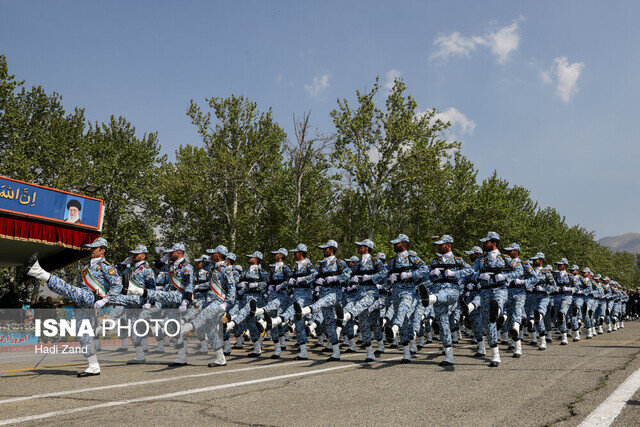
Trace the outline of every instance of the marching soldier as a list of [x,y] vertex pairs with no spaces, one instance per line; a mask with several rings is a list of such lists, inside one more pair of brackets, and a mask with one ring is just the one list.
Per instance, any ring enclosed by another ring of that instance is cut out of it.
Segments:
[[[46,282],[50,290],[73,302],[76,309],[76,318],[81,322],[86,319],[95,324],[95,309],[101,309],[120,294],[122,289],[122,282],[114,267],[105,260],[105,253],[108,246],[107,240],[103,238],[98,238],[93,242],[82,246],[90,249],[91,260],[82,270],[83,287],[76,287],[66,282],[57,276],[46,271],[39,264],[37,254],[32,255],[26,266],[27,275]],[[81,334],[79,338],[82,348],[83,356],[87,359],[88,365],[86,370],[77,374],[78,377],[96,376],[100,374],[100,368],[97,358],[92,334]]]

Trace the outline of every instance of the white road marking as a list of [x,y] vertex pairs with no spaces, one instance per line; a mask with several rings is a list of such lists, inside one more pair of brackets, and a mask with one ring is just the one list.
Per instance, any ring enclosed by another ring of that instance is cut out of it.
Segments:
[[640,387],[640,368],[631,375],[601,404],[590,414],[583,421],[580,425],[581,427],[602,426],[608,426],[612,424],[615,419],[620,413],[629,399],[631,399]]
[[[317,361],[317,360],[310,359],[301,361],[285,362],[277,364],[262,365],[243,368],[220,370],[210,372],[195,374],[184,375],[140,381],[107,385],[81,389],[76,389],[53,392],[42,394],[23,396],[19,396],[0,400],[0,404],[16,402],[36,399],[53,397],[104,390],[137,386],[141,386],[166,382],[190,378],[196,378],[203,377],[248,371],[282,367],[307,363]],[[355,353],[351,355],[344,355],[341,357],[346,358],[356,356]]]
[[[319,369],[297,373],[288,374],[245,381],[187,390],[160,395],[149,396],[126,400],[109,402],[95,405],[87,406],[35,415],[3,420],[0,420],[0,425],[14,424],[19,423],[67,415],[87,411],[92,411],[98,409],[144,402],[166,399],[188,395],[219,390],[280,380],[299,377],[346,369],[364,365],[368,363],[361,362],[347,365],[342,365],[329,368]],[[381,359],[382,362],[398,360],[402,357],[394,357],[396,358]]]

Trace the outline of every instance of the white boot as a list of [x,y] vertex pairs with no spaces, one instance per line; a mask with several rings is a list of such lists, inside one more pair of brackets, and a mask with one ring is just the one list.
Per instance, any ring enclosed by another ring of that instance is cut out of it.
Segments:
[[566,331],[565,333],[562,333],[561,338],[561,345],[567,345],[568,343],[568,339]]
[[338,343],[332,346],[333,351],[331,356],[330,356],[329,360],[340,360],[340,346]]
[[401,363],[410,363],[411,361],[411,354],[410,347],[409,345],[405,345],[403,348],[403,357],[401,361]]
[[514,341],[514,352],[512,356],[513,358],[517,358],[521,357],[522,353],[522,344],[521,346],[522,341],[521,340],[518,340]]
[[357,352],[356,339],[354,338],[352,338],[348,340],[349,346],[349,350],[352,352]]
[[226,331],[229,332],[233,330],[236,325],[237,324],[233,321],[230,321],[226,323]]
[[[37,279],[47,282],[50,278],[51,274],[46,271],[42,268],[37,260],[36,260],[34,264],[30,267],[26,274]],[[99,367],[98,369],[98,374],[99,372]]]
[[236,338],[236,341],[234,345],[234,348],[241,349],[243,348],[244,342],[244,337],[245,336],[241,335],[240,336]]
[[492,358],[489,366],[492,367],[497,367],[501,361],[499,350],[498,346],[496,346],[491,348]]
[[540,337],[540,341],[538,349],[541,350],[545,350],[546,348],[546,339],[545,335],[543,335]]
[[574,335],[573,340],[575,342],[580,341],[581,337],[580,336],[580,330],[576,330],[578,331],[574,331]]
[[214,356],[212,360],[208,365],[210,367],[226,366],[226,360],[223,349],[221,348],[217,350],[214,350],[213,354]]
[[591,327],[589,329],[588,327],[587,335],[587,339],[589,339],[593,338],[594,333],[594,329],[595,328]]
[[224,354],[228,354],[231,353],[232,349],[231,343],[229,339],[228,339],[224,341],[223,348],[223,352]]
[[306,316],[310,314],[311,314],[311,308],[309,307],[302,307],[301,312],[302,317]]
[[366,357],[365,362],[372,362],[375,360],[375,356],[372,345],[370,345],[366,347]]
[[279,341],[275,343],[274,344],[274,353],[271,358],[276,359],[276,358],[280,358],[281,352],[281,346]]
[[443,366],[449,366],[453,365],[454,362],[453,357],[453,347],[445,347],[445,357],[443,361],[438,365]]
[[537,345],[538,336],[538,332],[536,331],[535,330],[532,334],[532,339],[531,344],[533,345]]
[[272,329],[282,324],[282,318],[279,316],[272,318],[272,323],[271,321],[272,326]]
[[146,359],[143,346],[139,344],[139,346],[134,347],[136,355],[135,358],[127,362],[127,364],[141,364],[145,363]]
[[177,357],[172,364],[175,365],[186,365],[187,363],[187,346],[185,342],[182,347],[177,349]]
[[415,339],[411,339],[410,342],[410,349],[411,353],[417,353],[417,348],[416,341]]
[[486,352],[486,348],[484,338],[483,338],[478,342],[476,354],[474,354],[478,357],[485,356]]
[[87,358],[88,366],[85,371],[77,374],[78,377],[84,377],[91,376],[100,375],[100,367],[96,355],[92,355]]
[[602,325],[599,325],[597,331],[598,334],[602,334],[604,333]]
[[552,341],[553,339],[552,331],[548,331],[547,334],[547,339],[548,341]]
[[608,325],[608,329],[607,331],[608,333],[612,331],[612,325],[610,322]]
[[384,353],[385,351],[384,341],[383,340],[379,340],[381,341],[378,341],[377,351],[380,353]]
[[258,338],[258,340],[253,343],[253,352],[250,354],[256,355],[260,355],[262,352],[262,336]]
[[425,347],[425,339],[424,335],[420,337],[419,336],[418,345],[420,347]]
[[474,304],[470,303],[468,304],[467,305],[468,309],[468,313],[470,313],[476,308]]
[[308,359],[307,346],[307,345],[305,342],[304,344],[300,344],[299,349],[299,353],[296,357],[296,360],[304,360]]
[[620,321],[620,328],[624,328],[624,321]]

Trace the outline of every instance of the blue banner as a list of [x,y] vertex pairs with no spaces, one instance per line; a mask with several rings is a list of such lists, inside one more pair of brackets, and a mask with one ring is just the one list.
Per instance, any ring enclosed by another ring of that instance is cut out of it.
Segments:
[[0,210],[11,213],[80,227],[101,230],[102,226],[103,204],[102,200],[28,183],[0,176]]

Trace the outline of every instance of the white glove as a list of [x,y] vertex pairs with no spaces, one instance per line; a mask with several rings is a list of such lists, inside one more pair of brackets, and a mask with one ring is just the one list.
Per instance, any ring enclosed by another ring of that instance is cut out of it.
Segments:
[[396,273],[394,273],[389,276],[389,282],[391,283],[395,283],[398,279],[398,274]]
[[438,268],[434,268],[430,273],[430,276],[433,277],[439,277],[441,275],[442,269]]
[[256,288],[260,285],[256,282],[253,282],[248,284],[248,288],[253,289],[251,288]]
[[413,277],[411,272],[402,272],[400,276],[402,280],[409,280]]
[[275,287],[275,291],[279,291],[284,288],[285,284],[286,283],[281,283],[283,284],[280,284]]
[[290,278],[288,282],[290,286],[294,286],[297,283],[296,278]]
[[100,309],[106,305],[109,301],[109,299],[107,298],[102,298],[94,303],[94,308],[96,309]]
[[455,272],[453,270],[449,269],[448,269],[444,271],[444,276],[450,278],[455,278],[456,276]]
[[506,281],[506,276],[501,273],[497,273],[499,274],[495,275],[495,280],[497,283]]
[[151,304],[148,302],[143,305],[143,309],[149,309],[151,308]]
[[384,285],[381,284],[377,284],[376,286],[378,290],[382,290],[384,289]]
[[187,300],[183,300],[182,303],[179,308],[179,312],[181,313],[185,313],[187,310],[188,301]]
[[242,281],[244,282],[239,282],[238,285],[239,288],[245,288],[247,286],[247,282],[246,282]]
[[222,303],[219,307],[220,310],[225,311],[226,311],[227,307],[227,302],[223,302],[225,303]]
[[350,282],[355,283],[359,282],[358,281],[358,276],[352,276],[350,280]]
[[332,283],[336,281],[337,281],[337,277],[335,276],[329,276],[326,278],[326,282],[328,283]]
[[512,282],[516,285],[523,285],[525,284],[524,280],[520,279],[516,279]]
[[275,288],[274,285],[270,285],[269,287],[268,285],[268,291],[269,293],[274,292]]
[[321,288],[319,287],[321,286],[318,286],[314,288],[314,292],[317,293],[319,293]]
[[471,283],[467,283],[466,288],[470,291],[474,290],[475,288],[475,284]]
[[478,276],[479,281],[480,280],[487,281],[490,281],[491,277],[491,273],[483,273]]
[[304,277],[299,277],[295,279],[295,282],[298,283],[304,282],[306,281]]
[[320,286],[324,285],[326,282],[324,278],[319,278],[316,280],[316,284]]
[[370,281],[374,278],[372,277],[374,276],[366,274],[362,276],[362,280],[365,282]]

